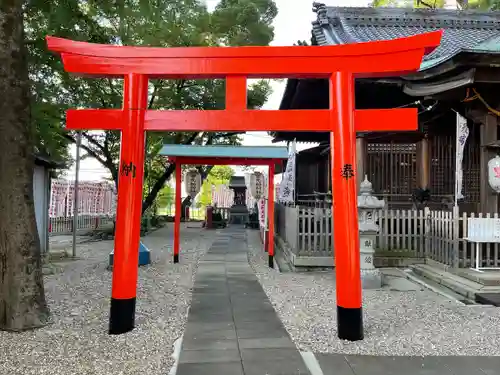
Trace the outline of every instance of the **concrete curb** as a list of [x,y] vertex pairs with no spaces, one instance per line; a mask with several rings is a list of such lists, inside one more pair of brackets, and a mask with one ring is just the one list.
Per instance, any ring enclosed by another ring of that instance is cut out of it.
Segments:
[[169,372],[169,375],[176,375],[177,370],[179,362],[180,354],[182,346],[183,336],[182,334],[174,343],[174,351],[172,355],[172,358],[174,358],[174,363],[172,367]]
[[304,352],[300,351],[300,353],[305,364],[311,374],[312,375],[324,375],[324,374],[319,363],[314,354],[315,353],[309,352]]

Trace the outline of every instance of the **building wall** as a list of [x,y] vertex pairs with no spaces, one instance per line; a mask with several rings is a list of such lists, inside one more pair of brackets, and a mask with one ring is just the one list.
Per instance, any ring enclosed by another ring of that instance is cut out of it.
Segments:
[[[367,149],[367,170],[368,178],[372,183],[375,194],[380,195],[389,202],[403,208],[405,204],[411,208],[411,198],[415,189],[419,188],[418,174],[421,169],[418,163],[418,143],[392,143],[369,143]],[[429,181],[429,188],[431,195],[431,203],[440,207],[447,207],[454,202],[455,176],[455,134],[436,134],[429,137],[430,158]],[[473,129],[465,145],[462,170],[463,170],[463,192],[465,199],[458,204],[470,211],[476,211],[475,207],[479,202],[479,160],[480,150],[478,138]]]
[[[419,167],[418,148],[418,142],[387,142],[383,143],[367,142],[365,173],[373,185],[374,193],[387,201],[393,208],[409,208],[413,207],[412,195],[419,186],[419,172],[423,169]],[[447,126],[447,132],[430,134],[429,139],[430,154],[429,159],[429,187],[431,194],[430,207],[445,208],[454,202],[455,166],[455,127]],[[298,153],[296,183],[298,201],[312,199],[313,192],[327,192],[331,190],[328,161],[329,153],[323,155],[310,153]],[[459,203],[460,207],[468,212],[474,212],[479,201],[480,185],[480,170],[479,163],[480,151],[478,127],[471,124],[469,137],[465,145],[463,161],[463,192],[465,199]]]
[[298,201],[312,199],[312,195],[316,192],[326,193],[329,190],[328,185],[328,166],[327,166],[329,154],[327,152],[325,155],[302,153],[297,154],[296,177],[296,192]]

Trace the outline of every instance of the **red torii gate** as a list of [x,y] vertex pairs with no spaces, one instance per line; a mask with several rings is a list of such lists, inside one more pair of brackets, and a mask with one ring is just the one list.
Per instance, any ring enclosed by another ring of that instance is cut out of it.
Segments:
[[[67,72],[88,76],[124,78],[124,103],[122,109],[90,109],[68,110],[66,124],[67,129],[121,130],[120,171],[109,333],[117,335],[134,329],[144,155],[144,131],[314,131],[331,133],[332,183],[333,189],[338,337],[342,339],[359,340],[363,338],[362,308],[356,188],[354,176],[356,172],[355,141],[357,131],[374,131],[415,130],[417,126],[417,108],[396,109],[356,110],[354,104],[354,77],[394,76],[416,71],[420,66],[423,56],[436,48],[440,43],[442,32],[437,31],[415,36],[387,41],[331,46],[257,47],[200,47],[158,48],[100,45],[47,36],[48,49],[60,54]],[[246,78],[292,78],[328,78],[330,83],[330,110],[289,110],[285,111],[247,110]],[[226,110],[147,110],[148,78],[185,79],[226,78]]]
[[[269,230],[267,234],[267,240],[268,264],[270,268],[274,268],[274,190],[275,192],[274,180],[275,168],[278,163],[282,163],[288,157],[288,152],[285,147],[236,146],[217,146],[211,145],[202,147],[189,145],[173,145],[165,144],[159,154],[168,157],[169,161],[176,164],[175,209],[176,213],[181,211],[181,193],[182,165],[242,165],[267,166],[269,175],[268,186],[268,213],[268,224]],[[180,215],[175,214],[174,233],[173,262],[178,264],[180,251]],[[199,156],[199,148],[205,151],[206,156]],[[192,150],[196,150],[193,154]]]

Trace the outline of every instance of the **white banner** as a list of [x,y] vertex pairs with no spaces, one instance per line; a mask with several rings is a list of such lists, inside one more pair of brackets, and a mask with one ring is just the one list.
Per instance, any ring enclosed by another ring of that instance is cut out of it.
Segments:
[[259,219],[260,227],[263,228],[265,227],[266,215],[266,200],[263,198],[262,198],[258,201],[259,213]]
[[462,193],[463,171],[462,166],[464,149],[466,141],[469,135],[469,130],[467,124],[467,120],[459,114],[457,112],[456,121],[456,157],[455,190],[455,206],[458,200],[464,198]]
[[289,151],[289,155],[287,164],[285,172],[283,174],[281,184],[280,182],[279,186],[277,201],[285,203],[293,203],[295,194],[295,181],[296,159],[296,144],[295,139],[291,145]]

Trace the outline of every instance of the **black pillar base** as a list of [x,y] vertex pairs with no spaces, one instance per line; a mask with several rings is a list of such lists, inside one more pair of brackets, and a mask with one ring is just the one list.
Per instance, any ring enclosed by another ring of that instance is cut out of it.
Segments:
[[135,321],[135,312],[136,298],[126,299],[118,299],[112,298],[111,301],[110,313],[109,330],[109,334],[115,335],[116,334],[122,334],[130,331],[134,329]]
[[363,329],[363,323],[362,308],[345,308],[337,305],[337,316],[338,338],[345,340],[354,341],[363,340],[364,336]]
[[173,263],[179,263],[179,255],[177,254],[175,254],[173,258]]
[[274,268],[274,257],[273,255],[269,255],[268,258],[269,259],[268,262],[269,268]]

